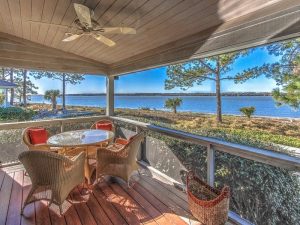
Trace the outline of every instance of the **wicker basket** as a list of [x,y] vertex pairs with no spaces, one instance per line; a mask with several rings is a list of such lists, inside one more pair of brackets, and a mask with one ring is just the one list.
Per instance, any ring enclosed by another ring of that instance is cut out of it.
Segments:
[[210,186],[201,180],[196,176],[195,176],[193,172],[189,172],[187,178],[187,185],[188,201],[190,210],[195,218],[203,224],[208,225],[218,225],[225,224],[228,218],[229,204],[230,191],[228,186],[224,186],[222,190],[220,191]]

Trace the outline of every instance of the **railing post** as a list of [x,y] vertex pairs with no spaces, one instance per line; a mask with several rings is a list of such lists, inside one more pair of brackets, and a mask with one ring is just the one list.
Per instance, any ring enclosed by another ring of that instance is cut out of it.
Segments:
[[209,185],[213,187],[214,185],[215,168],[215,151],[210,143],[207,147],[207,181]]
[[[143,161],[148,163],[148,162],[146,154],[146,136],[141,144],[140,154],[139,155],[138,160]],[[136,126],[136,133],[139,133],[143,131],[140,127]]]
[[60,128],[62,134],[64,131],[64,124],[62,120],[60,123]]
[[110,76],[107,76],[106,81],[106,115],[109,116],[113,116],[114,114],[114,77]]

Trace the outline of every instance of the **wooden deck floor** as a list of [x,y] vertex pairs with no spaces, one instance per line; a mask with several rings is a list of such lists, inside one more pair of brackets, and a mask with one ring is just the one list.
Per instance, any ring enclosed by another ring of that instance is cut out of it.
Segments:
[[132,225],[139,224],[155,224],[164,225],[168,224],[177,225],[189,224],[189,218],[192,218],[189,212],[185,194],[167,183],[148,175],[139,176],[136,184],[130,189],[122,182],[118,180],[102,182],[101,184],[93,188],[92,193],[88,194],[82,194],[78,187],[71,193],[68,201],[63,204],[64,211],[63,216],[60,216],[58,207],[54,205],[47,207],[47,202],[43,201],[39,201],[31,204],[26,207],[24,213],[24,217],[20,215],[21,206],[30,189],[30,178],[26,175],[22,166],[18,165],[0,169],[0,225],[23,225],[28,224],[33,225],[37,224],[50,225],[56,225],[60,224],[65,225],[115,225],[128,224]]

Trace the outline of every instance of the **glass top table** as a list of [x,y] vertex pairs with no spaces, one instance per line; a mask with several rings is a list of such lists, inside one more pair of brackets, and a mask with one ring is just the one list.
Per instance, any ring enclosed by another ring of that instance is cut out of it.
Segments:
[[[48,139],[47,144],[56,147],[62,148],[63,149],[58,151],[58,154],[65,154],[70,156],[73,148],[75,150],[75,154],[79,154],[76,150],[78,147],[83,149],[86,153],[85,167],[84,168],[85,172],[85,176],[89,185],[91,182],[91,178],[92,170],[89,165],[88,158],[89,152],[93,150],[92,146],[98,146],[104,143],[111,142],[114,137],[114,133],[110,131],[91,129],[86,130],[78,130],[65,132],[52,136]],[[81,151],[83,150],[79,150],[79,152]]]
[[112,140],[114,137],[114,133],[110,131],[100,130],[89,129],[87,130],[78,130],[65,132],[52,136],[48,139],[47,144],[57,147],[76,147],[85,146],[96,145]]

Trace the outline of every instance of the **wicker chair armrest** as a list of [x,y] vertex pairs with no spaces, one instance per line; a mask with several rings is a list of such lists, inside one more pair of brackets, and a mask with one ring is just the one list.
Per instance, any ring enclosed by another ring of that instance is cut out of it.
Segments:
[[34,144],[36,145],[30,144],[31,146],[36,147],[49,148],[51,147],[47,144]]
[[127,146],[116,144],[112,144],[105,148],[98,148],[97,150],[97,154],[106,155],[110,155],[116,157],[122,158],[126,158],[127,156],[126,152],[127,148]]
[[78,165],[78,164],[80,165],[81,163],[84,164],[86,156],[86,153],[85,152],[81,152],[81,153],[75,156],[71,159],[70,159],[73,163],[74,165]]
[[84,168],[85,158],[85,152],[81,152],[81,153],[77,155],[72,158],[67,158],[66,156],[65,163],[65,168],[67,171],[72,173],[77,170],[80,170]]

